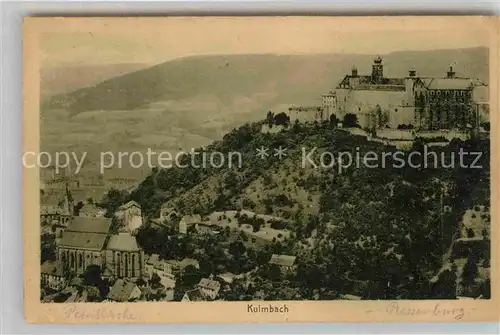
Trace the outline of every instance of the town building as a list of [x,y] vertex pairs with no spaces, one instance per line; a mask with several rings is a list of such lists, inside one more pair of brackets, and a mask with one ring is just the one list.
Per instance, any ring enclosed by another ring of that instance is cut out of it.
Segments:
[[74,208],[74,202],[70,191],[67,184],[65,190],[64,197],[60,197],[60,193],[58,193],[47,202],[41,202],[40,211],[40,222],[43,226],[43,224],[55,225],[61,227],[67,227],[73,216]]
[[210,300],[214,300],[218,295],[221,288],[221,284],[219,282],[209,278],[202,278],[198,284],[197,283],[197,287],[205,298]]
[[283,273],[290,273],[294,271],[295,269],[295,265],[296,257],[294,256],[273,254],[270,260],[269,259],[269,264],[278,266]]
[[107,298],[109,301],[120,302],[127,302],[134,301],[138,300],[141,296],[142,292],[136,284],[132,282],[121,279],[117,279],[112,287],[109,292]]
[[166,203],[162,205],[160,209],[160,215],[159,219],[165,221],[171,222],[175,221],[178,217],[180,217],[177,211]]
[[129,201],[119,207],[115,213],[115,217],[116,217],[122,221],[122,224],[130,233],[135,234],[142,225],[143,224],[141,206],[137,202],[133,201]]
[[88,266],[93,265],[99,266],[103,271],[106,270],[112,274],[112,276],[120,278],[139,278],[143,276],[144,268],[144,253],[141,248],[137,245],[136,239],[127,232],[121,232],[117,234],[111,234],[112,220],[107,218],[75,217],[64,232],[62,233],[62,237],[57,247],[57,258],[63,263],[64,269],[73,275],[79,275],[85,272]]
[[327,120],[333,114],[341,121],[348,114],[356,115],[358,125],[368,129],[406,127],[410,125],[419,130],[462,129],[477,127],[481,119],[480,114],[486,113],[488,102],[487,86],[483,83],[469,78],[457,76],[451,66],[443,77],[420,77],[414,69],[410,69],[406,77],[390,78],[385,76],[383,62],[381,57],[377,57],[373,62],[371,75],[360,75],[355,67],[351,70],[351,74],[344,77],[333,91],[323,95],[323,112],[320,119]]
[[65,288],[67,283],[66,279],[64,275],[64,267],[62,261],[52,261],[48,260],[42,264],[41,269],[41,280],[42,286],[46,286],[54,290],[59,291]]
[[203,294],[200,289],[194,289],[185,292],[181,301],[184,302],[188,302],[205,301],[207,300],[205,296]]

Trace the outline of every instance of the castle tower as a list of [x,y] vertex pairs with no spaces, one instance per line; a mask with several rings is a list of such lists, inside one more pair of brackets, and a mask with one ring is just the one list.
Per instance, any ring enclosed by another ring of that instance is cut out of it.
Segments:
[[351,69],[351,77],[356,78],[358,75],[358,70],[356,66],[353,66]]
[[374,61],[373,65],[372,66],[372,82],[375,83],[381,83],[383,78],[383,68],[382,59],[379,55]]
[[453,68],[451,65],[447,73],[447,78],[454,78],[455,76],[455,71],[454,73]]

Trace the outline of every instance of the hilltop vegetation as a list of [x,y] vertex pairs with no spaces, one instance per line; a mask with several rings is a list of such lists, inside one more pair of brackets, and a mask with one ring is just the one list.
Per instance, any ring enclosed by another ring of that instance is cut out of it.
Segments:
[[[351,135],[329,123],[318,123],[307,125],[295,124],[285,131],[274,135],[260,133],[261,122],[242,126],[225,135],[223,139],[203,149],[207,152],[241,152],[243,159],[242,167],[225,167],[155,169],[132,194],[111,191],[102,203],[111,214],[118,205],[131,199],[138,201],[149,218],[158,217],[160,204],[166,202],[183,214],[197,213],[207,215],[215,211],[249,209],[257,213],[270,214],[286,219],[291,235],[283,241],[276,241],[262,249],[257,247],[257,254],[251,246],[243,253],[255,260],[262,253],[284,253],[298,256],[300,261],[296,276],[283,278],[306,299],[328,299],[342,294],[353,293],[369,299],[407,298],[408,299],[453,297],[455,280],[445,276],[432,286],[428,281],[437,273],[450,246],[453,236],[458,237],[458,224],[466,210],[476,205],[489,206],[489,140],[452,141],[447,147],[434,149],[438,156],[444,155],[447,164],[454,160],[454,168],[417,168],[406,165],[400,168],[393,167],[394,160],[388,156],[385,167],[352,166],[339,173],[336,168],[315,168],[310,164],[302,167],[302,147],[308,152],[317,146],[315,158],[322,152],[327,151],[337,155],[341,152],[359,153],[374,152],[381,158],[383,152],[396,152],[394,148],[371,142],[362,137]],[[197,255],[207,263],[219,264],[216,268],[210,267],[206,274],[227,270],[221,262],[225,258],[219,236],[203,243],[207,248]],[[280,285],[275,286],[276,276],[269,273],[270,269],[261,266],[258,271],[262,277],[271,280],[270,298],[279,298]],[[461,166],[458,154],[461,148],[467,152],[482,152],[479,169],[462,168],[471,164],[475,157],[465,156]],[[271,155],[264,160],[256,156],[256,150],[261,147],[269,148]],[[287,147],[287,156],[281,159],[273,155],[273,148]],[[417,142],[411,150],[423,153],[423,144]],[[191,164],[191,157],[185,156],[182,164]],[[146,248],[151,251],[155,250],[145,238]],[[167,244],[169,233],[165,233],[163,244]],[[198,257],[192,251],[183,256]],[[196,164],[201,164],[201,156],[197,156]],[[161,248],[162,240],[154,242]],[[418,158],[412,161],[418,166]],[[478,260],[486,256],[478,255]]]

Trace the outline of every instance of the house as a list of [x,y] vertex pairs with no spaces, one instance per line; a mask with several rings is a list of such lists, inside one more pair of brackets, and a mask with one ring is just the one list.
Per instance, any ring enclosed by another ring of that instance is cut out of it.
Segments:
[[135,233],[143,224],[141,207],[136,201],[130,201],[120,206],[115,213],[115,215],[118,219],[122,220],[123,226],[127,228],[130,233]]
[[189,258],[184,258],[183,260],[179,262],[179,269],[181,272],[184,271],[187,266],[193,266],[197,269],[199,269],[200,268],[199,263],[197,260]]
[[142,293],[138,286],[135,283],[121,279],[118,279],[114,284],[111,289],[107,297],[109,300],[117,302],[123,302],[134,301],[139,299]]
[[184,271],[187,266],[193,266],[197,269],[199,269],[199,263],[196,259],[186,258],[181,261],[173,260],[160,260],[155,262],[152,266],[151,275],[154,273],[158,274],[161,277],[167,277],[175,281],[176,276],[180,274]]
[[153,254],[148,257],[147,258],[145,262],[145,271],[148,278],[151,278],[154,272],[153,268],[155,263],[156,264],[159,260],[159,254]]
[[294,256],[273,254],[269,262],[269,264],[277,265],[281,270],[282,271],[286,272],[290,272],[294,270],[295,268],[295,263],[296,257]]
[[43,263],[41,267],[41,279],[42,285],[46,286],[52,289],[57,291],[62,290],[66,286],[67,282],[64,276],[64,264],[60,261],[50,261],[50,260]]
[[194,290],[187,291],[185,292],[181,301],[184,302],[188,302],[205,301],[207,300],[203,293],[202,293],[200,289],[192,289]]
[[218,225],[214,223],[209,222],[205,222],[203,223],[199,223],[195,224],[195,229],[198,234],[205,235],[217,234],[218,232]]
[[40,224],[46,224],[57,225],[66,227],[70,221],[72,216],[68,209],[61,206],[52,204],[46,205],[40,205]]
[[218,275],[218,279],[219,278],[225,282],[225,283],[230,284],[232,283],[237,276],[235,274],[228,272]]
[[204,296],[210,300],[214,300],[218,295],[221,288],[221,286],[219,282],[208,278],[202,278],[198,284],[197,283],[197,288],[199,289],[203,296]]
[[170,222],[174,221],[179,217],[180,217],[178,212],[172,207],[169,206],[168,203],[166,203],[162,205],[160,209],[160,215],[159,219],[162,221],[166,221]]
[[182,234],[187,234],[187,232],[189,228],[198,224],[202,223],[201,217],[198,213],[194,215],[185,215],[181,220],[179,224],[179,232]]
[[78,213],[78,216],[95,217],[104,217],[104,216],[106,212],[104,209],[101,209],[96,206],[92,204],[84,204],[80,209]]

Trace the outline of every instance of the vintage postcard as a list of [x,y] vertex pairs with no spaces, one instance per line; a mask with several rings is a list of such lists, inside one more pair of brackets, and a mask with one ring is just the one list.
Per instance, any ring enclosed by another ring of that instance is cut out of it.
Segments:
[[498,18],[479,16],[407,17],[287,17],[25,18],[23,25],[24,95],[23,107],[24,295],[26,318],[34,323],[340,322],[494,321],[499,319],[498,224],[498,88]]

